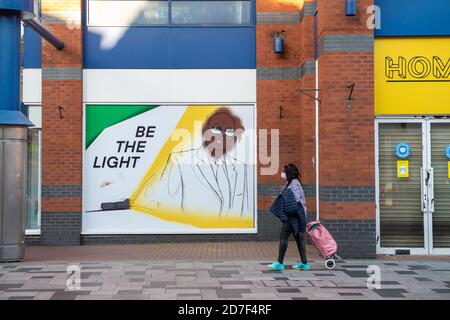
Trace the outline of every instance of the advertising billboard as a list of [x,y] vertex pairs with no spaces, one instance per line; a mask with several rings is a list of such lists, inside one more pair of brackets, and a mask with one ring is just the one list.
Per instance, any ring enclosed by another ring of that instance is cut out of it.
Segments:
[[85,105],[85,117],[83,171],[83,234],[135,234],[220,233],[256,233],[256,174],[255,105]]

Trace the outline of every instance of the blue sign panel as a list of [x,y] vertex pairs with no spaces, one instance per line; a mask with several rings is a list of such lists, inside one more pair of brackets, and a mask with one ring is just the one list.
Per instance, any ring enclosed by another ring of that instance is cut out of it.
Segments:
[[403,159],[408,158],[410,155],[410,145],[406,143],[400,143],[396,146],[395,150],[397,157]]
[[385,36],[389,37],[396,36],[446,36],[450,35],[450,0],[434,0],[430,1],[416,0],[375,0],[374,4],[380,8],[380,16],[381,29],[375,29],[375,36]]

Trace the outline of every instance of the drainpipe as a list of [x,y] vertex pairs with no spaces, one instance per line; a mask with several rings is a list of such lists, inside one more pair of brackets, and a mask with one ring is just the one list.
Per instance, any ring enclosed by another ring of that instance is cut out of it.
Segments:
[[318,22],[318,0],[315,0],[314,3],[315,10],[314,15],[314,48],[315,70],[315,156],[316,194],[316,220],[319,221],[320,217],[320,192],[319,169],[319,106],[319,60],[319,45]]
[[39,22],[36,18],[31,18],[33,19],[28,19],[23,21],[25,25],[31,28],[36,32],[43,38],[48,42],[54,46],[57,50],[63,50],[65,45],[63,41],[62,41],[57,38]]
[[27,138],[27,127],[33,125],[20,110],[21,105],[20,101],[21,81],[20,73],[21,63],[20,45],[21,33],[21,21],[34,18],[33,0],[0,0],[0,262],[13,261],[20,261],[24,258],[25,238],[26,188]]
[[320,215],[320,199],[319,189],[320,191],[319,185],[320,181],[319,180],[319,83],[318,79],[319,73],[319,67],[318,58],[315,61],[315,156],[316,162],[315,160],[316,168],[316,220],[319,221]]

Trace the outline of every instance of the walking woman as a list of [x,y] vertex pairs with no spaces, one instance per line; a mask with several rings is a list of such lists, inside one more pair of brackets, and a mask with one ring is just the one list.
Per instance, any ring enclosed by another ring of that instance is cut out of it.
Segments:
[[299,270],[310,270],[310,266],[307,259],[305,244],[306,240],[306,210],[305,195],[299,179],[299,169],[292,163],[285,165],[280,177],[287,182],[272,206],[271,210],[283,223],[281,230],[278,260],[267,266],[273,270],[285,270],[283,262],[288,245],[288,241],[291,234],[293,234],[297,245],[301,260],[299,264],[294,265],[292,269]]

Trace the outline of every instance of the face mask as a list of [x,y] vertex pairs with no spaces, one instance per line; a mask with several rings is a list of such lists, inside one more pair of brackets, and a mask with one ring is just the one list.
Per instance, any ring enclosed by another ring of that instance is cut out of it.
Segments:
[[281,172],[281,178],[285,180],[287,179],[285,172],[283,172],[285,171]]

